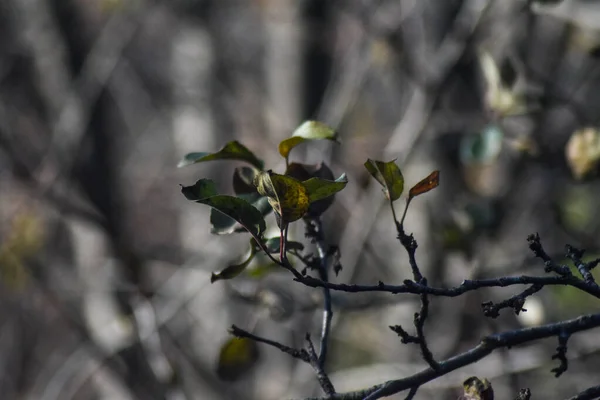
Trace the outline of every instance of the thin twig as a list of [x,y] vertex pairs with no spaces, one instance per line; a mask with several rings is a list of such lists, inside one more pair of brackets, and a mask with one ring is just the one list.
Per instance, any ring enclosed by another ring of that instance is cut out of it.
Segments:
[[333,396],[335,393],[335,389],[328,376],[324,371],[322,363],[317,355],[309,333],[307,333],[305,339],[307,342],[307,347],[311,365],[317,374],[317,378],[324,392],[329,396]]
[[[322,368],[326,360],[328,349],[328,341],[330,333],[333,314],[332,307],[331,294],[329,288],[323,287],[323,293],[324,297],[322,325],[320,343],[319,363]],[[317,248],[319,259],[319,275],[321,280],[328,283],[327,256],[327,252],[324,239],[322,222],[320,218],[314,220],[316,246]]]
[[[385,382],[360,391],[336,394],[332,399],[339,400],[355,400],[367,398],[373,400],[392,395],[414,387],[419,386],[445,375],[455,370],[474,363],[489,355],[495,350],[500,348],[517,346],[525,343],[559,335],[576,333],[594,328],[600,327],[600,313],[584,315],[574,319],[532,328],[527,328],[503,332],[484,337],[477,346],[456,356],[450,358],[439,363],[439,368],[436,370],[429,368],[406,378]],[[593,388],[590,393],[600,393],[600,388]],[[308,400],[325,400],[325,398],[309,398]],[[594,397],[576,397],[576,399],[590,399]]]
[[257,342],[266,344],[276,348],[281,351],[293,357],[301,360],[307,363],[310,363],[310,359],[309,355],[307,351],[303,349],[297,349],[287,346],[275,341],[257,336],[236,326],[237,325],[232,325],[229,332],[236,337],[241,338],[247,338],[253,340]]

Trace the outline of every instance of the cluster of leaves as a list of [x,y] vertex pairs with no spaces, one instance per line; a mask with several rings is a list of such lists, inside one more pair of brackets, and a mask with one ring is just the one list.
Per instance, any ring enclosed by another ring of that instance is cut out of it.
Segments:
[[[204,162],[218,160],[234,160],[246,162],[251,165],[235,168],[232,181],[235,196],[219,194],[215,182],[208,179],[201,179],[191,186],[183,186],[181,191],[188,200],[207,205],[212,208],[210,220],[213,234],[227,234],[246,231],[252,235],[249,256],[241,263],[229,266],[221,271],[213,274],[211,280],[230,279],[239,275],[250,263],[258,251],[262,250],[269,256],[274,253],[280,253],[280,259],[275,263],[282,263],[285,258],[285,250],[303,250],[303,244],[286,240],[287,229],[289,224],[302,218],[314,218],[319,216],[329,208],[333,201],[333,196],[347,185],[345,173],[335,180],[331,169],[324,163],[309,165],[289,162],[289,156],[292,149],[305,142],[313,140],[324,140],[339,141],[334,130],[322,123],[308,120],[295,130],[292,136],[279,144],[279,153],[285,158],[287,168],[283,175],[264,169],[264,162],[251,151],[240,143],[236,141],[229,142],[219,151],[212,153],[190,153],[179,163],[179,167]],[[265,238],[266,226],[265,217],[273,209],[280,232],[280,236],[275,238]]]
[[[325,164],[309,165],[289,161],[290,151],[303,143],[315,140],[328,140],[339,143],[339,138],[334,130],[321,122],[307,121],[297,128],[290,138],[283,140],[278,147],[279,153],[286,161],[286,170],[282,175],[265,169],[264,162],[238,141],[231,141],[218,151],[213,153],[197,152],[187,154],[179,164],[180,167],[209,161],[224,160],[242,161],[249,165],[235,168],[232,180],[235,196],[219,194],[216,183],[208,179],[201,179],[191,186],[182,186],[181,190],[186,199],[212,207],[210,219],[213,234],[228,234],[247,231],[252,237],[248,254],[243,261],[229,266],[211,275],[211,282],[233,278],[241,274],[250,264],[256,255],[263,251],[274,263],[292,272],[296,280],[303,279],[307,272],[306,268],[300,273],[288,262],[287,253],[292,254],[306,261],[300,254],[305,248],[302,243],[287,240],[287,231],[290,223],[303,219],[307,222],[307,229],[313,237],[323,237],[310,222],[317,220],[331,206],[335,194],[343,189],[348,182],[344,173],[335,180],[332,170]],[[258,355],[255,341],[245,337],[235,337],[222,347],[217,373],[224,379],[235,379],[256,362]],[[381,185],[395,215],[393,203],[401,197],[404,189],[404,177],[394,160],[385,162],[368,159],[364,165],[367,170]],[[436,187],[439,182],[439,171],[434,171],[431,175],[421,181],[409,191],[402,221],[413,198]],[[273,210],[280,233],[277,237],[265,238],[266,226],[265,217]],[[326,336],[322,341],[321,357],[305,358],[322,369]],[[336,274],[341,267],[337,264],[333,266]],[[328,274],[322,270],[321,279]],[[278,253],[279,259],[273,256]],[[323,269],[328,268],[321,263]],[[396,221],[399,226],[403,223]]]
[[[218,194],[215,182],[202,178],[192,186],[182,186],[182,192],[188,199],[211,207],[212,233],[221,234],[248,231],[252,236],[249,256],[242,262],[212,274],[211,281],[233,278],[241,273],[261,250],[277,265],[292,273],[294,280],[308,287],[321,288],[324,293],[323,320],[319,355],[307,333],[305,348],[296,349],[233,326],[230,331],[234,337],[222,346],[217,373],[222,379],[235,380],[250,369],[259,358],[257,343],[268,344],[312,366],[327,399],[375,399],[410,389],[407,399],[412,399],[420,386],[429,381],[483,358],[495,350],[549,337],[557,337],[559,345],[553,359],[559,360],[560,365],[552,370],[557,377],[567,370],[567,341],[573,333],[600,326],[600,314],[590,314],[574,319],[527,329],[519,329],[486,336],[472,349],[443,361],[436,361],[427,343],[424,330],[429,308],[429,296],[455,297],[471,291],[487,287],[504,287],[514,285],[530,285],[525,290],[500,303],[482,302],[483,315],[496,319],[501,309],[510,308],[517,313],[523,312],[526,299],[546,286],[567,285],[600,299],[600,289],[590,272],[600,263],[600,259],[583,262],[583,251],[568,245],[566,257],[571,260],[581,278],[577,277],[568,267],[556,264],[545,252],[537,234],[528,236],[529,247],[535,255],[544,261],[545,272],[558,275],[549,277],[527,276],[503,277],[495,279],[467,280],[453,288],[431,287],[420,271],[416,258],[417,243],[412,234],[407,234],[404,229],[404,221],[409,205],[414,198],[439,186],[439,171],[435,171],[412,187],[408,193],[402,218],[397,219],[394,204],[404,193],[404,176],[394,160],[387,162],[368,159],[363,166],[381,186],[390,206],[400,242],[407,252],[414,280],[405,280],[402,285],[351,285],[328,282],[327,269],[332,266],[325,261],[329,253],[323,246],[321,215],[332,203],[334,195],[347,185],[345,174],[336,180],[326,164],[310,165],[289,162],[290,150],[306,141],[323,139],[339,141],[334,131],[322,123],[310,121],[300,126],[291,137],[279,143],[279,152],[286,161],[286,170],[283,175],[264,169],[264,163],[239,142],[230,142],[216,153],[192,153],[187,155],[180,165],[216,160],[229,159],[247,162],[251,167],[243,166],[235,169],[233,178],[234,196]],[[330,290],[355,293],[368,292],[409,293],[419,295],[422,308],[414,315],[415,336],[398,325],[389,327],[406,343],[417,343],[429,368],[412,376],[383,383],[363,390],[345,394],[337,394],[324,369],[332,314]],[[287,240],[288,224],[304,218],[308,235],[320,250],[316,264],[300,254],[304,249],[304,244]],[[489,380],[472,377],[464,382],[462,399],[493,399],[493,390]],[[273,209],[280,233],[278,237],[265,239],[266,223],[264,218]],[[296,257],[308,267],[300,273],[287,259],[288,252]],[[587,390],[573,399],[600,394],[599,386]],[[516,399],[530,399],[531,393],[524,388]],[[308,270],[318,270],[318,278],[309,275]]]

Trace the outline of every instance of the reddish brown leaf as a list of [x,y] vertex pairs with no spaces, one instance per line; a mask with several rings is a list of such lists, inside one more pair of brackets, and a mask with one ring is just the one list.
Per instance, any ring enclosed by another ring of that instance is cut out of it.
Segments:
[[435,169],[429,176],[422,180],[411,188],[409,192],[409,197],[412,198],[427,192],[433,189],[439,185],[439,171]]

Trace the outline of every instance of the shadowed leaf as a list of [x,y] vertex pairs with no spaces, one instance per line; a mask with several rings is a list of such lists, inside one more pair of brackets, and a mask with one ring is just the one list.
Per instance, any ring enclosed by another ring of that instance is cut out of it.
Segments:
[[265,230],[266,226],[263,216],[259,210],[243,199],[231,196],[216,194],[216,187],[213,181],[206,179],[201,179],[192,186],[182,186],[182,194],[189,200],[208,205],[236,221],[255,237],[260,237]]
[[309,197],[309,201],[312,203],[329,197],[340,191],[345,188],[345,187],[348,182],[346,175],[342,174],[339,178],[334,181],[317,178],[312,178],[306,181],[302,182],[305,187]]
[[435,188],[439,185],[439,171],[435,170],[428,176],[412,187],[409,192],[409,197],[412,198],[427,192]]
[[258,172],[256,169],[244,166],[235,168],[233,176],[233,188],[236,195],[255,193],[257,193],[256,188],[253,184],[253,180]]
[[393,201],[397,200],[402,194],[404,186],[404,179],[400,169],[395,163],[395,159],[389,162],[385,162],[368,159],[364,164],[365,167],[368,171],[384,188],[384,192],[387,198]]
[[[210,216],[211,228],[211,233],[219,235],[225,235],[240,232],[244,232],[245,228],[235,220],[212,207]],[[259,194],[256,192],[249,194],[242,194],[237,197],[247,201],[249,203],[254,207],[259,210],[263,217],[269,214],[272,210],[267,198]]]
[[217,374],[220,379],[227,381],[234,381],[240,378],[248,372],[256,364],[259,359],[259,352],[257,342],[246,338],[239,338],[235,337],[228,340],[221,348],[218,361],[217,370]]
[[237,141],[230,141],[221,149],[215,153],[199,152],[189,153],[179,162],[178,167],[182,167],[193,164],[203,162],[217,160],[238,160],[247,162],[259,169],[262,169],[264,165],[263,161],[259,159],[247,148]]
[[295,147],[304,142],[311,140],[320,140],[325,139],[339,142],[335,131],[330,127],[318,121],[306,121],[296,129],[291,137],[280,142],[279,147],[279,151],[282,156],[287,159],[291,150]]
[[288,176],[276,174],[271,171],[259,173],[254,182],[259,193],[264,196],[268,197],[269,203],[277,215],[278,226],[281,228],[294,221],[298,220],[307,212],[309,205],[309,199],[306,189],[302,183],[295,179]]

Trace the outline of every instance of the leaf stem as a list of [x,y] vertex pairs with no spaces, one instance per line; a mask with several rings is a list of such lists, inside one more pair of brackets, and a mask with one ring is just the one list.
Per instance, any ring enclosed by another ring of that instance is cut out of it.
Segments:
[[[405,208],[400,222],[400,225],[403,226],[404,221],[407,214],[407,211],[410,203],[412,199],[412,197],[408,197],[407,199]],[[395,216],[394,217],[395,219]]]

